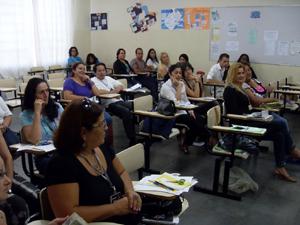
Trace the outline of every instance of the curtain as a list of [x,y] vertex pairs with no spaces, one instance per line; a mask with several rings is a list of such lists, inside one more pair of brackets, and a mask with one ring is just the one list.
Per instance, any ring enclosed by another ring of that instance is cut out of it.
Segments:
[[3,77],[13,77],[17,78],[23,76],[32,66],[42,66],[47,67],[56,64],[65,65],[68,54],[68,48],[72,45],[73,39],[72,6],[72,0],[0,0],[0,75]]

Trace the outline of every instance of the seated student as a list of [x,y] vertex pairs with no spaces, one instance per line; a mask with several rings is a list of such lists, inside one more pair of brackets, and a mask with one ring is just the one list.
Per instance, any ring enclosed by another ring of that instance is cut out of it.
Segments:
[[[183,103],[185,104],[190,103],[187,97],[186,92],[185,86],[182,80],[182,71],[181,64],[177,63],[178,64],[171,65],[169,69],[169,73],[170,79],[162,85],[160,93],[160,97],[168,99],[173,101],[177,104]],[[183,137],[182,143],[180,143],[180,147],[183,152],[187,154],[189,153],[188,146],[192,145],[197,135],[204,138],[208,138],[206,131],[203,128],[203,123],[202,119],[199,115],[195,115],[193,110],[189,110],[188,113],[184,110],[176,110],[180,115],[176,117],[176,123],[181,123],[187,125],[189,128],[187,132]]]
[[[139,74],[138,75],[135,79],[145,87],[149,89],[151,92],[152,97],[153,95],[154,101],[157,101],[158,100],[158,96],[157,89],[158,91],[157,83],[156,79],[152,77],[150,73],[149,74],[149,69],[143,59],[143,51],[140,47],[135,50],[136,58],[132,59],[130,63],[130,65],[132,68],[135,74]],[[144,73],[145,74],[140,74],[140,73]]]
[[[31,78],[26,87],[24,96],[23,105],[23,110],[20,115],[21,129],[22,138],[24,142],[34,144],[40,144],[45,143],[52,140],[53,133],[58,126],[61,114],[62,114],[63,110],[62,106],[58,103],[54,102],[49,93],[49,86],[45,80],[38,78]],[[35,157],[35,162],[36,166],[40,173],[44,174],[49,160],[52,154],[48,154],[44,155]]]
[[243,85],[243,89],[246,90],[248,96],[252,106],[257,107],[264,103],[277,102],[278,100],[279,99],[273,98],[269,98],[265,97],[267,92],[267,89],[258,81],[257,80],[252,78],[252,72],[249,65],[247,64],[243,64],[244,66],[246,76],[246,80],[244,84]]
[[139,217],[137,213],[140,211],[142,203],[140,196],[134,191],[131,179],[112,149],[102,145],[104,141],[106,125],[103,113],[101,106],[92,102],[88,99],[74,100],[65,110],[62,116],[60,124],[54,138],[54,144],[57,149],[56,155],[50,162],[46,177],[48,183],[47,188],[48,195],[52,209],[56,217],[62,217],[70,215],[74,212],[78,213],[82,218],[88,222],[97,221],[115,222],[123,224],[137,224]]
[[[127,60],[125,59],[126,57],[126,51],[123,49],[121,48],[117,50],[117,59],[114,63],[113,65],[113,69],[115,74],[134,74],[134,71]],[[130,87],[136,84],[138,82],[133,78],[127,78],[128,86],[129,87]]]
[[[131,102],[125,102],[120,98],[115,98],[113,99],[101,99],[101,103],[106,107],[108,111],[119,117],[123,120],[123,125],[125,129],[126,134],[129,140],[130,140],[129,145],[130,146],[136,143],[135,138],[135,130],[132,111],[132,106]],[[108,93],[119,93],[123,88],[122,84],[118,81],[106,75],[106,66],[103,62],[94,66],[94,71],[96,76],[91,79],[95,84],[97,88]]]
[[98,59],[93,53],[89,53],[87,56],[86,61],[87,71],[91,71],[93,70],[93,66],[100,63],[100,61]]
[[[95,85],[93,81],[85,74],[85,65],[82,63],[75,63],[72,67],[72,76],[68,78],[64,81],[63,94],[64,99],[69,100],[71,100],[89,98],[103,94],[107,93],[106,92],[105,90],[98,89]],[[112,119],[110,115],[106,112],[105,111],[104,115],[109,128],[109,137],[111,138],[113,137],[112,124]],[[112,142],[112,140],[109,141]]]
[[0,97],[0,132],[3,136],[8,147],[9,146],[13,144],[19,143],[19,138],[16,133],[9,128],[10,124],[11,126],[12,118],[12,114],[8,107],[1,96]]
[[[9,196],[8,194],[12,184],[12,178],[7,175],[8,172],[4,162],[0,156],[0,203],[1,201],[0,208],[0,224],[3,225],[23,225],[29,215],[28,208],[26,202],[21,198],[15,195],[13,195]],[[67,218],[68,217],[64,218],[58,218],[48,223],[48,225],[62,225],[63,223]]]
[[73,64],[79,62],[83,62],[81,58],[82,57],[77,56],[79,55],[78,50],[75,46],[74,46],[70,48],[69,51],[69,56],[67,64],[68,67],[72,67]]
[[252,77],[253,79],[257,79],[257,76],[254,71],[250,64],[250,60],[248,55],[244,53],[242,54],[241,54],[237,61],[238,62],[244,64],[248,64],[250,69],[252,73]]
[[157,71],[159,63],[157,58],[155,49],[151,48],[152,49],[149,49],[146,59],[146,64],[148,68],[152,71]]
[[184,53],[180,55],[179,58],[179,62],[182,63],[189,63],[189,58],[187,54]]
[[[229,55],[225,53],[223,53],[219,56],[218,63],[214,65],[213,65],[207,75],[207,83],[218,84],[224,84],[225,78],[225,72],[229,65]],[[216,89],[216,97],[218,98],[222,98],[223,94],[224,88],[218,87]],[[213,95],[214,88],[212,86],[210,89],[211,95]]]
[[157,78],[157,80],[163,80],[165,81],[169,79],[168,75],[169,65],[170,67],[170,62],[168,54],[166,52],[162,52],[160,55],[160,63],[158,67]]
[[[202,80],[200,75],[193,75],[194,69],[190,63],[181,63],[183,73],[182,74],[183,80],[185,85],[186,91],[187,96],[190,97],[199,98],[203,96],[203,87]],[[207,111],[212,107],[218,104],[218,102],[216,101],[212,101],[210,102],[198,104],[199,107],[194,110],[198,113],[204,116],[206,116]]]
[[[289,129],[287,122],[285,119],[276,114],[272,114],[273,116],[273,120],[267,123],[263,122],[251,122],[251,126],[263,127],[267,128],[267,132],[265,138],[273,141],[275,161],[276,165],[274,172],[275,175],[282,179],[286,181],[292,182],[296,182],[296,179],[294,177],[290,176],[285,167],[286,163],[286,155],[289,154],[296,159],[300,159],[300,150],[296,148],[293,142]],[[243,84],[246,80],[245,70],[243,64],[238,63],[230,67],[229,73],[226,82],[226,87],[224,91],[224,97],[225,107],[226,113],[239,114],[239,115],[246,114],[250,113],[249,107],[250,103],[247,93],[243,89]]]

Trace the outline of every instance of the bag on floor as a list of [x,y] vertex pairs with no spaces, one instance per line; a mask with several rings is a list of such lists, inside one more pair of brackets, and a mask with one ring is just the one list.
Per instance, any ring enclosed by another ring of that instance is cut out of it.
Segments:
[[[242,169],[238,167],[232,167],[230,171],[229,182],[228,190],[229,188],[229,190],[239,194],[249,191],[257,192],[259,188],[258,184],[251,178],[249,174]],[[219,182],[222,186],[224,177],[223,178],[224,171],[224,167],[222,164]]]

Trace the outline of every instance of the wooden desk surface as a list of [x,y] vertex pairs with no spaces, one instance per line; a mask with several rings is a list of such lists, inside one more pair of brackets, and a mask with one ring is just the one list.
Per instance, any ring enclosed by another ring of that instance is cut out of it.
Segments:
[[191,101],[200,102],[204,103],[214,101],[218,99],[211,97],[199,97],[197,98],[193,97],[189,97],[187,98]]
[[293,86],[287,85],[283,85],[278,87],[280,88],[278,89],[282,89],[295,90],[300,91],[300,86]]
[[284,94],[293,95],[300,95],[300,91],[292,90],[274,90],[274,93]]
[[108,76],[120,78],[126,78],[139,76],[136,74],[111,74]]
[[116,93],[111,93],[109,94],[102,94],[97,97],[105,99],[119,98],[120,96],[120,94]]
[[[267,129],[263,128],[258,128],[262,131],[260,132],[255,132],[250,129],[255,127],[250,127],[242,129],[237,129],[233,127],[217,126],[211,126],[210,129],[221,132],[225,132],[237,134],[247,135],[251,136],[260,137],[264,135],[266,133]],[[244,127],[242,126],[236,126],[239,127]]]
[[206,86],[212,86],[221,87],[225,87],[225,84],[213,83],[204,82],[203,85]]
[[53,91],[63,91],[63,87],[50,87],[50,90]]
[[227,114],[223,117],[230,119],[242,120],[247,121],[256,121],[263,122],[267,123],[271,121],[269,121],[261,118],[250,117],[246,115],[229,114]]
[[181,110],[192,110],[196,108],[198,108],[198,106],[193,104],[189,104],[191,105],[175,105],[176,109]]
[[173,116],[166,116],[161,114],[157,112],[146,111],[140,110],[135,110],[133,113],[137,115],[146,116],[157,118],[166,119],[174,119],[176,116],[177,115]]
[[18,89],[16,88],[10,88],[4,87],[0,87],[0,91],[3,92],[8,92],[15,91]]

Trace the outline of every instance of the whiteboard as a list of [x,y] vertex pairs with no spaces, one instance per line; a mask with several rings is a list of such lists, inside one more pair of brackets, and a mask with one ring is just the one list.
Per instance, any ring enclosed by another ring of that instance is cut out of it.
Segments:
[[230,56],[230,61],[236,61],[241,54],[245,53],[249,55],[251,63],[258,63],[284,65],[300,66],[300,6],[265,6],[261,7],[229,7],[211,8],[211,15],[210,42],[210,59],[216,61],[220,53],[227,52]]

